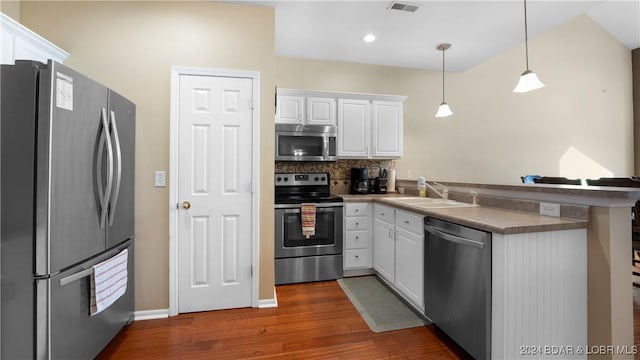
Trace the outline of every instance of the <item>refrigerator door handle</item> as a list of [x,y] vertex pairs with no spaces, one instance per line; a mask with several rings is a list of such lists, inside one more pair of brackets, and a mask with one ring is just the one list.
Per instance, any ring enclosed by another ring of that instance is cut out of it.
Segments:
[[119,196],[122,174],[122,158],[120,141],[116,121],[116,117],[115,113],[112,109],[110,112],[111,117],[110,122],[112,126],[112,132],[114,136],[115,146],[117,179],[116,177],[115,189],[113,193],[113,198],[111,202],[110,208],[109,221],[109,226],[113,225],[113,221],[116,208],[117,201]]
[[[103,137],[107,147],[107,183],[104,192],[104,196],[101,197],[101,203],[100,228],[104,228],[106,223],[110,197],[113,185],[113,173],[114,169],[113,162],[113,150],[110,137],[108,120],[107,109],[102,108]],[[98,155],[100,160],[103,153],[99,152]],[[99,170],[101,173],[101,160],[99,163]],[[101,183],[101,177],[98,178],[98,183]]]
[[[97,153],[96,154],[96,169],[95,167],[96,175],[96,181],[98,190],[99,204],[99,213],[98,215],[101,219],[102,209],[104,206],[104,190],[105,192],[103,181],[103,156],[105,142],[104,131],[100,129],[100,136]],[[101,122],[104,124],[102,117],[104,117],[104,112],[101,112]]]
[[93,272],[93,267],[86,269],[68,276],[61,279],[60,280],[60,285],[61,287],[69,284],[92,274]]

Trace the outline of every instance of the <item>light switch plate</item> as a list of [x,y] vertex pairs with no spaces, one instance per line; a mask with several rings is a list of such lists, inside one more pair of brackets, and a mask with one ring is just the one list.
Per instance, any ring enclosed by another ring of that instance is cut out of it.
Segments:
[[166,187],[166,172],[164,171],[155,171],[154,178],[154,183],[155,187]]

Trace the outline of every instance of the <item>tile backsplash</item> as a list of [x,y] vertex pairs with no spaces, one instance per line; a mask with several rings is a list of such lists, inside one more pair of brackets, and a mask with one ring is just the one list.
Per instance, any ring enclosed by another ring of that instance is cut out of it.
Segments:
[[345,194],[349,193],[350,181],[350,174],[351,168],[358,167],[356,168],[367,167],[369,170],[369,177],[372,178],[378,177],[381,169],[395,169],[395,160],[361,159],[344,159],[333,162],[275,162],[275,172],[280,173],[300,173],[329,172],[331,181],[331,192],[335,194]]

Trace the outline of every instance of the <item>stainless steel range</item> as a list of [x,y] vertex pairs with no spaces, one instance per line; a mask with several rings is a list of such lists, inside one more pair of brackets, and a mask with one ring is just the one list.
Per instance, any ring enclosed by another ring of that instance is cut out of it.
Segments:
[[[275,285],[294,283],[328,280],[341,278],[343,273],[343,198],[330,194],[330,179],[328,173],[297,173],[293,174],[275,173]],[[312,204],[315,208],[315,234],[308,237],[303,235],[302,222],[302,204]]]

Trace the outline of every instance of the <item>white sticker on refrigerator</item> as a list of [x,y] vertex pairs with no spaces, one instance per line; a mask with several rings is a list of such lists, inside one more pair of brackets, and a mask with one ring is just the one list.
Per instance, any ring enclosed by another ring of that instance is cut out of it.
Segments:
[[61,73],[57,72],[56,85],[56,106],[59,108],[65,109],[73,112],[73,78]]

